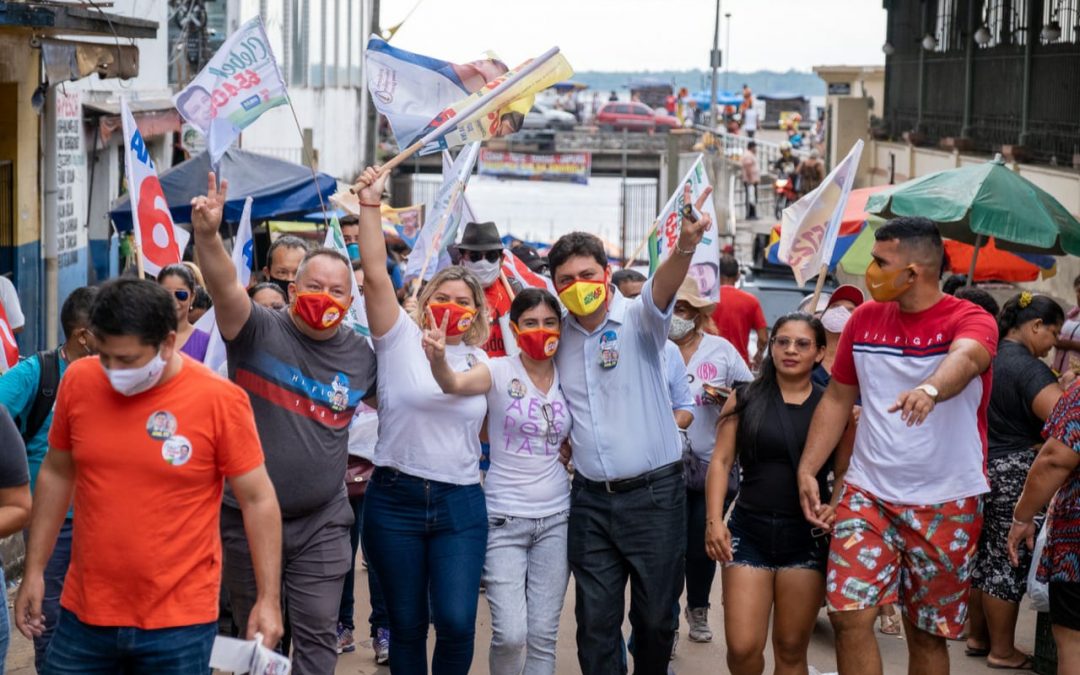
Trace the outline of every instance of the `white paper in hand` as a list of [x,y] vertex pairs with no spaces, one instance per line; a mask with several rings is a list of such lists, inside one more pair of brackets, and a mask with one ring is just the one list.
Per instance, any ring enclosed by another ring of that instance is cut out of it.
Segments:
[[247,641],[227,637],[217,636],[214,642],[209,665],[216,670],[241,674],[250,672],[256,675],[288,675],[291,670],[291,663],[288,658],[263,646],[261,642],[261,637],[257,636],[255,640]]

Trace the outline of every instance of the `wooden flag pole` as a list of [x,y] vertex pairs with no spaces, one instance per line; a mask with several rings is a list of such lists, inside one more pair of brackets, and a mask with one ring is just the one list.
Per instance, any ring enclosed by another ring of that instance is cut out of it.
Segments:
[[809,308],[808,313],[812,315],[816,314],[816,310],[828,272],[829,267],[828,263],[823,263],[818,274],[815,288]]
[[136,264],[138,279],[143,280],[145,277],[145,272],[143,256],[141,247],[136,240],[134,246],[136,257]]
[[624,267],[633,263],[641,252],[648,244],[648,242],[652,235],[657,232],[658,228],[659,220],[655,220],[643,239],[630,257],[625,257],[623,263]]
[[509,282],[504,272],[500,271],[500,279],[511,300],[512,300],[516,297],[516,293],[514,292],[512,287]]

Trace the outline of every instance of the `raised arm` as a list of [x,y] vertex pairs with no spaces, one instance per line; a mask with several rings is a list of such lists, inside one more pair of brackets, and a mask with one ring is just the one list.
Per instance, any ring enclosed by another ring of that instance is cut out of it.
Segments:
[[[695,222],[686,217],[682,218],[679,236],[674,250],[655,272],[652,284],[652,295],[655,306],[662,310],[669,307],[687,274],[693,255],[705,232],[712,227],[712,219],[708,214],[702,213],[700,218]],[[712,188],[707,186],[695,203],[695,208],[699,212],[711,194]],[[684,189],[684,203],[689,204],[692,198],[691,188],[688,183]]]
[[828,506],[821,504],[817,475],[840,442],[846,431],[859,391],[857,386],[842,384],[833,378],[817,406],[809,430],[806,444],[799,465],[797,473],[801,504],[806,520],[818,527],[829,529],[830,525],[824,518]]
[[380,201],[388,175],[378,176],[378,167],[368,167],[357,182],[360,187],[359,200],[361,205],[359,246],[364,275],[364,298],[372,336],[378,338],[386,334],[396,323],[401,311],[392,281],[386,267],[385,243],[381,225]]
[[222,180],[219,189],[214,172],[209,172],[207,194],[192,200],[192,223],[195,240],[195,249],[208,291],[214,303],[216,320],[222,337],[227,341],[235,338],[249,318],[251,311],[251,302],[245,290],[239,281],[230,256],[226,250],[219,234],[227,194],[228,180]]
[[477,395],[486,394],[492,386],[492,377],[487,364],[479,363],[464,373],[455,372],[449,365],[445,357],[446,335],[445,333],[450,313],[445,312],[441,325],[436,325],[435,317],[429,306],[427,313],[431,328],[424,330],[423,348],[430,363],[432,373],[441,390],[446,394],[463,395]]

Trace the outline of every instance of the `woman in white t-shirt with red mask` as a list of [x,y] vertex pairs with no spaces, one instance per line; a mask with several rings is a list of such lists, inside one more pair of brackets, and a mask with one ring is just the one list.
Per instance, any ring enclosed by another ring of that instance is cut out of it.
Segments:
[[489,669],[493,675],[555,672],[556,635],[569,575],[567,552],[567,529],[570,501],[570,483],[559,457],[560,448],[569,435],[571,420],[553,359],[558,346],[561,312],[557,299],[545,290],[529,288],[517,295],[510,308],[510,323],[521,351],[520,355],[492,359],[464,372],[455,372],[445,358],[445,321],[425,333],[424,346],[434,377],[445,393],[466,396],[486,394],[491,463],[483,488],[487,502],[489,534],[483,576],[492,618],[492,638]]

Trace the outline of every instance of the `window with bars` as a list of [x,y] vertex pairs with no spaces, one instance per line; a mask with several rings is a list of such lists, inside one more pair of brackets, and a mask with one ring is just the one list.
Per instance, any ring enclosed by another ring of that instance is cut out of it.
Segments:
[[1044,0],[1041,40],[1042,44],[1069,43],[1075,43],[1080,42],[1080,0]]
[[984,15],[983,20],[990,33],[990,40],[982,47],[989,48],[1000,46],[1021,46],[1027,43],[1027,30],[1026,21],[1028,0],[986,0],[984,7]]
[[935,52],[944,52],[961,49],[963,45],[960,33],[960,23],[958,19],[958,0],[938,0],[934,31],[933,35],[936,41]]

